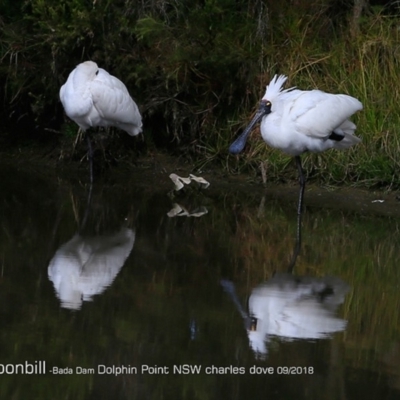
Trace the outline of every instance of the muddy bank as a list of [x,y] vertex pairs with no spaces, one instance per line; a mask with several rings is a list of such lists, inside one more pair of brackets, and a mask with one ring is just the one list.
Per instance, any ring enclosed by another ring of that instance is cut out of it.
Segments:
[[[202,191],[202,195],[214,197],[226,193],[235,193],[269,199],[273,199],[287,203],[292,203],[296,207],[298,196],[298,185],[296,181],[284,184],[277,184],[272,182],[262,183],[261,178],[253,174],[230,174],[220,168],[210,165],[200,172],[193,164],[182,157],[176,157],[160,152],[153,152],[149,155],[133,155],[125,158],[116,164],[98,171],[95,177],[95,185],[132,185],[155,188],[161,191],[170,192],[174,187],[168,175],[175,173],[184,177],[193,174],[204,177],[210,182],[209,188]],[[305,193],[305,207],[316,207],[337,209],[365,214],[372,214],[385,216],[400,217],[400,204],[397,191],[368,190],[350,187],[324,187],[312,182],[308,182]],[[7,166],[9,170],[16,169],[23,173],[40,175],[46,179],[57,180],[62,184],[66,182],[75,183],[86,187],[89,183],[89,174],[88,165],[84,157],[81,162],[60,160],[56,149],[35,149],[31,147],[0,154],[0,163]],[[178,194],[177,198],[186,196],[188,192]]]

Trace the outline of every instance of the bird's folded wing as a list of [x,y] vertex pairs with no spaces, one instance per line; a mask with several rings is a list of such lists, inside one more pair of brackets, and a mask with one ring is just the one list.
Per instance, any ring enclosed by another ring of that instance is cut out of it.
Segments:
[[286,109],[283,118],[291,120],[297,130],[306,135],[312,137],[322,138],[327,137],[337,128],[357,111],[363,108],[362,104],[356,99],[350,96],[341,94],[335,95],[316,90],[303,92],[290,102],[285,104]]
[[90,89],[92,94],[93,104],[104,119],[121,123],[131,123],[138,114],[140,116],[138,108],[135,102],[134,102],[124,84],[116,78],[110,75],[105,70],[103,74],[101,68],[97,78],[91,82]]

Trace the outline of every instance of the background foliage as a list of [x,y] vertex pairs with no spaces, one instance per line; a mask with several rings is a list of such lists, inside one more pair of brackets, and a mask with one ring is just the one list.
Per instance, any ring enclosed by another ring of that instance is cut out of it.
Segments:
[[[288,84],[304,89],[318,88],[327,91],[347,93],[361,99],[366,109],[354,118],[364,143],[347,152],[332,152],[304,157],[309,176],[327,183],[348,182],[368,186],[396,187],[400,182],[396,172],[400,164],[398,94],[395,85],[399,80],[399,36],[397,8],[366,7],[365,1],[321,0],[246,1],[242,0],[62,0],[4,0],[0,6],[0,92],[2,104],[1,118],[4,125],[0,137],[6,144],[32,140],[52,141],[64,138],[72,130],[62,126],[64,119],[57,93],[71,70],[80,62],[91,59],[125,82],[144,115],[144,135],[146,144],[189,156],[202,168],[212,160],[221,163],[231,171],[258,170],[261,162],[270,180],[293,178],[295,173],[286,156],[265,146],[256,130],[246,153],[237,159],[227,154],[227,146],[248,121],[270,78],[277,72],[289,75]],[[356,5],[364,11],[359,16],[356,12]]]

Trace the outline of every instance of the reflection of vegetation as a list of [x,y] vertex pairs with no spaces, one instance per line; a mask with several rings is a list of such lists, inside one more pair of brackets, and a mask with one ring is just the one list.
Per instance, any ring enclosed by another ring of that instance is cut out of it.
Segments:
[[[398,128],[400,121],[397,110],[398,94],[392,87],[399,79],[398,57],[399,37],[396,18],[385,15],[382,9],[374,8],[357,21],[357,27],[347,25],[352,9],[342,1],[299,0],[294,8],[291,1],[248,1],[226,0],[204,1],[150,0],[140,1],[33,0],[28,2],[1,1],[0,82],[6,105],[2,117],[12,115],[11,121],[29,121],[30,127],[43,126],[49,130],[47,139],[54,136],[53,129],[59,130],[61,110],[58,100],[58,90],[73,67],[82,60],[93,59],[125,82],[143,110],[146,142],[180,151],[197,158],[202,165],[216,160],[231,170],[258,169],[259,163],[267,159],[268,176],[271,180],[295,176],[293,168],[286,168],[289,159],[278,152],[266,148],[258,135],[254,135],[249,151],[237,161],[226,152],[229,143],[248,120],[270,77],[277,72],[289,74],[289,85],[296,85],[302,89],[319,88],[323,90],[348,93],[361,99],[366,109],[355,118],[364,143],[347,152],[331,152],[327,155],[306,157],[305,166],[310,175],[325,182],[336,183],[345,180],[364,185],[398,185],[399,149]],[[119,144],[125,153],[133,143],[126,138]],[[10,129],[9,139],[15,139],[15,129]]]
[[[303,246],[295,268],[295,274],[302,275],[323,276],[328,275],[339,276],[352,286],[352,292],[347,297],[344,307],[344,318],[349,321],[344,340],[347,358],[353,367],[358,368],[373,361],[377,355],[375,351],[384,349],[398,337],[400,297],[395,283],[400,277],[395,256],[399,250],[399,228],[397,219],[375,218],[336,211],[308,209],[304,216],[303,227]],[[266,208],[262,218],[255,217],[256,208],[241,212],[233,248],[237,249],[238,259],[244,269],[236,279],[249,281],[244,289],[246,293],[262,280],[269,279],[275,271],[285,271],[289,263],[295,236],[295,204],[290,215],[278,206]]]
[[[47,265],[56,248],[75,234],[86,205],[86,190],[68,190],[21,177],[24,187],[20,192],[13,186],[0,194],[0,207],[7,208],[0,232],[5,267],[0,282],[0,350],[3,364],[32,360],[46,360],[48,367],[94,367],[98,365],[165,366],[188,364],[249,367],[256,363],[249,347],[241,319],[219,285],[222,276],[234,280],[244,304],[251,289],[277,271],[284,271],[290,262],[295,236],[297,195],[290,204],[278,198],[266,197],[262,204],[260,194],[209,190],[204,196],[183,199],[197,206],[198,201],[211,211],[205,216],[197,219],[166,217],[172,201],[167,196],[168,189],[160,192],[140,188],[134,177],[94,188],[92,212],[88,224],[88,232],[100,233],[118,227],[127,215],[137,234],[135,246],[125,265],[111,287],[75,312],[60,309],[47,274]],[[304,216],[303,229],[303,247],[296,266],[295,273],[319,276],[338,275],[353,288],[345,303],[343,314],[349,325],[347,332],[336,337],[334,345],[345,350],[345,365],[367,368],[364,357],[398,336],[398,318],[399,298],[392,284],[400,279],[394,255],[399,251],[398,224],[393,218],[373,217],[338,211],[308,207]],[[80,376],[56,377],[48,373],[43,377],[1,376],[0,397],[13,398],[39,397],[44,398],[107,398],[111,392],[115,398],[210,398],[212,393],[234,393],[254,395],[265,389],[272,389],[280,378],[240,377],[232,375],[166,375]],[[272,343],[267,365],[317,365],[315,352],[324,359],[322,369],[331,362],[325,357],[331,344],[325,342],[300,345],[293,352],[294,344],[277,342]],[[316,377],[294,377],[295,386],[282,384],[283,391],[298,390]],[[37,196],[25,197],[33,189]]]

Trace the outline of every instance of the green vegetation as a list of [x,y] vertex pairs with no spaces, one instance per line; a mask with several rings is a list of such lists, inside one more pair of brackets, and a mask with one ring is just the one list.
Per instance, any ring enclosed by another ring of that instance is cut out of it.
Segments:
[[400,95],[396,87],[400,73],[398,51],[400,41],[397,15],[386,15],[382,9],[367,9],[359,20],[348,23],[353,9],[340,0],[299,0],[294,7],[290,1],[176,0],[115,1],[55,0],[5,1],[0,4],[0,91],[3,101],[2,120],[11,122],[0,134],[5,141],[17,135],[15,125],[17,121],[31,128],[28,136],[38,135],[54,139],[54,130],[61,132],[62,112],[57,92],[75,65],[90,58],[124,81],[139,104],[144,117],[145,137],[148,145],[186,155],[200,168],[211,163],[224,166],[232,172],[259,171],[260,162],[264,163],[269,180],[295,179],[296,173],[287,156],[265,146],[256,129],[246,153],[237,158],[229,155],[227,151],[229,144],[249,120],[271,77],[277,72],[289,75],[288,85],[306,89],[318,88],[326,91],[347,93],[362,100],[365,109],[354,118],[364,143],[349,151],[304,156],[304,165],[310,177],[329,184],[345,182],[360,186],[393,188],[400,186],[400,178],[396,172],[400,165],[400,115],[397,109]]

